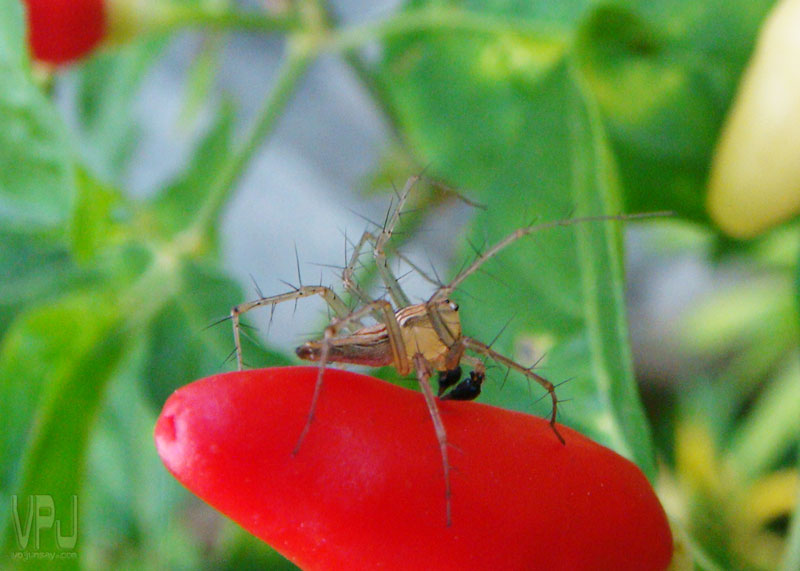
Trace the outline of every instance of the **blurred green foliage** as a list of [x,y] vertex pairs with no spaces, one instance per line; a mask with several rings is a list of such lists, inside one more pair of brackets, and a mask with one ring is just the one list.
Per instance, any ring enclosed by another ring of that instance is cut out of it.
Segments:
[[[697,360],[710,363],[691,378],[671,378],[667,389],[649,392],[649,423],[634,378],[625,305],[622,245],[619,223],[589,223],[537,233],[505,251],[463,285],[462,316],[467,334],[488,342],[502,329],[494,348],[531,364],[539,356],[548,379],[573,379],[559,389],[564,421],[637,462],[658,486],[684,548],[699,568],[767,569],[800,563],[800,525],[789,522],[797,493],[798,409],[797,228],[787,228],[746,245],[721,240],[707,221],[703,203],[705,182],[720,127],[770,2],[511,2],[411,2],[381,22],[339,27],[323,3],[307,0],[289,4],[288,12],[241,18],[223,8],[207,12],[205,2],[182,2],[184,18],[130,43],[103,51],[74,69],[78,125],[68,129],[51,99],[34,77],[24,43],[24,16],[18,0],[0,0],[0,364],[0,501],[7,507],[11,495],[50,494],[59,508],[80,498],[79,559],[60,562],[74,568],[292,568],[280,557],[185,493],[158,462],[150,433],[158,411],[172,389],[219,371],[233,345],[226,327],[207,327],[246,296],[221,267],[217,237],[218,218],[253,154],[267,139],[311,60],[326,52],[339,53],[351,65],[395,130],[397,153],[375,170],[426,173],[486,205],[474,212],[460,246],[465,257],[532,222],[591,215],[671,209],[672,222],[644,222],[661,227],[654,250],[666,258],[687,252],[720,267],[734,262],[753,278],[703,300],[678,333]],[[257,29],[260,16],[264,34],[286,27],[286,61],[251,130],[237,139],[235,108],[220,104],[214,123],[198,136],[193,156],[178,175],[150,199],[133,199],[117,184],[137,142],[132,106],[138,87],[176,30],[197,26],[211,38],[190,76],[189,114],[208,96],[226,33]],[[527,382],[513,376],[486,387],[485,402],[546,415],[547,402],[534,406]],[[428,187],[413,196],[421,210],[405,219],[406,239],[426,223],[424,214],[447,200]],[[247,340],[246,357],[252,366],[286,364],[290,357]],[[4,554],[18,550],[11,511],[3,508],[0,518]],[[362,59],[359,49],[376,41],[383,46],[380,59]],[[51,537],[40,549],[55,552]]]

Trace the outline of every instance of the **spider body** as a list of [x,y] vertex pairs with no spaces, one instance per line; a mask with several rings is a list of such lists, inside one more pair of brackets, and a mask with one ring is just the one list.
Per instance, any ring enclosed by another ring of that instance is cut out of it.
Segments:
[[[452,356],[448,365],[450,347],[441,340],[435,330],[425,304],[417,304],[395,310],[394,314],[402,339],[393,340],[386,324],[381,323],[359,329],[350,334],[331,338],[326,361],[333,363],[346,363],[373,366],[393,366],[402,374],[408,374],[415,354],[420,353],[435,371],[446,371],[452,369]],[[457,304],[447,300],[437,303],[437,309],[449,332],[457,338],[461,336],[461,327]],[[296,349],[296,353],[302,360],[319,361],[323,350],[324,340],[308,341]],[[392,350],[393,344],[399,344],[403,347],[397,351]]]
[[[332,338],[328,350],[327,361],[331,363],[349,363],[375,367],[392,366],[399,371],[406,371],[413,361],[416,354],[420,354],[439,374],[439,397],[444,400],[474,400],[480,393],[480,387],[486,375],[481,362],[477,364],[477,370],[470,372],[470,376],[459,384],[462,370],[458,363],[463,355],[454,353],[451,346],[446,345],[436,332],[425,304],[416,304],[394,311],[401,334],[405,357],[400,353],[400,362],[396,361],[392,347],[392,339],[386,325],[381,323],[359,329],[351,334]],[[439,314],[449,333],[456,339],[461,338],[461,327],[457,304],[447,299],[437,303]],[[295,349],[300,359],[315,362],[321,361],[324,340],[308,341]]]

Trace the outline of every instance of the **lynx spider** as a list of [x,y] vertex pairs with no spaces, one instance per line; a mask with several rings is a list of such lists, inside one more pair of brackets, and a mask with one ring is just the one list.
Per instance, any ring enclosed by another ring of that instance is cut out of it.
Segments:
[[[257,299],[233,307],[230,313],[233,329],[238,370],[243,368],[240,315],[258,307],[268,306],[315,295],[322,297],[335,315],[320,340],[307,342],[295,350],[300,359],[319,362],[319,370],[306,421],[292,453],[297,454],[312,424],[323,381],[325,367],[329,363],[349,363],[373,366],[393,366],[401,376],[415,372],[432,420],[439,445],[445,483],[446,523],[451,524],[451,493],[447,433],[437,405],[437,399],[472,400],[478,396],[485,376],[485,363],[468,352],[487,358],[536,382],[546,390],[553,402],[549,422],[555,436],[561,443],[565,442],[556,425],[558,402],[553,383],[475,339],[462,335],[458,306],[448,298],[462,282],[503,249],[525,236],[544,229],[595,221],[638,219],[641,215],[594,216],[553,221],[519,228],[480,254],[448,284],[440,285],[426,303],[412,304],[401,288],[387,261],[384,248],[391,237],[409,193],[420,177],[409,178],[399,195],[397,204],[378,235],[366,230],[356,244],[348,264],[343,270],[342,280],[345,290],[364,304],[353,312],[332,289],[322,285],[300,286],[287,293]],[[379,275],[394,305],[385,299],[372,300],[355,282],[353,278],[360,257],[367,247],[371,247]],[[434,370],[439,373],[439,390],[436,396],[429,381]],[[471,375],[460,382],[462,361],[472,367]],[[377,325],[363,326],[362,319],[370,315],[377,321]]]

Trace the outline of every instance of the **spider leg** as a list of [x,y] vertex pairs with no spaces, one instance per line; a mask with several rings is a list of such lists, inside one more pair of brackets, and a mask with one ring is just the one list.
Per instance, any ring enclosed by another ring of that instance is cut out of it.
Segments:
[[[449,283],[439,287],[426,303],[426,310],[432,325],[440,341],[449,348],[445,361],[445,371],[452,371],[458,366],[467,349],[490,358],[512,370],[517,371],[541,385],[548,391],[552,401],[550,424],[559,440],[564,444],[564,440],[557,429],[555,423],[558,401],[555,394],[555,388],[552,383],[492,349],[490,346],[470,338],[462,337],[459,331],[451,331],[438,309],[440,303],[447,300],[450,295],[468,277],[480,269],[482,265],[505,248],[524,237],[541,230],[590,222],[620,221],[670,215],[669,211],[652,213],[627,215],[593,216],[560,220],[532,225],[518,229],[481,253]],[[480,371],[477,379],[470,378],[478,388],[472,387],[468,384],[458,394],[474,398],[479,391],[483,373]]]
[[563,227],[592,222],[623,221],[671,215],[671,212],[656,212],[652,213],[636,214],[603,215],[582,217],[545,222],[517,229],[482,253],[480,253],[472,263],[464,269],[449,283],[439,288],[429,300],[429,304],[446,299],[466,278],[476,272],[483,264],[496,255],[502,250],[524,237],[543,230],[558,227]]
[[359,264],[359,260],[368,245],[373,247],[377,239],[370,231],[365,231],[362,235],[360,239],[355,245],[347,265],[342,272],[342,282],[345,290],[349,292],[351,296],[363,303],[367,303],[371,300],[367,293],[359,287],[355,280],[354,275]]
[[398,222],[404,205],[413,187],[421,177],[416,175],[409,178],[399,194],[397,204],[392,213],[387,219],[381,232],[375,241],[374,256],[377,267],[382,280],[386,286],[390,296],[398,308],[410,306],[410,301],[400,287],[399,283],[388,266],[384,249]]
[[399,194],[397,204],[388,212],[381,232],[376,235],[369,231],[365,231],[358,242],[356,243],[348,264],[344,269],[342,275],[342,281],[345,288],[349,293],[363,303],[367,303],[371,301],[367,293],[362,290],[355,281],[354,275],[359,263],[359,259],[369,245],[372,248],[377,270],[392,300],[398,308],[410,306],[410,301],[402,290],[397,279],[388,265],[384,248],[391,237],[400,218],[401,212],[415,183],[419,180],[419,176],[415,176],[408,179],[405,186]]
[[430,365],[421,353],[416,353],[413,358],[414,367],[432,420],[434,425],[436,435],[439,445],[445,482],[446,518],[446,523],[448,527],[452,524],[451,509],[450,467],[448,459],[448,447],[446,431],[437,406],[435,397],[430,382],[432,370]]
[[[400,327],[391,304],[385,300],[375,300],[363,306],[357,310],[333,321],[325,330],[323,338],[319,345],[318,353],[314,353],[315,360],[319,359],[319,369],[306,422],[303,428],[293,451],[293,455],[297,454],[312,424],[317,404],[322,388],[325,367],[329,359],[332,342],[341,329],[367,315],[371,313],[378,312],[381,318],[381,322],[385,325],[393,361],[392,363],[401,375],[406,375],[410,373],[411,367]],[[303,356],[304,352],[308,351],[307,356],[317,349],[308,343],[298,348],[298,355]]]
[[235,346],[235,351],[238,370],[243,370],[243,361],[240,331],[241,327],[240,320],[241,315],[258,307],[267,306],[274,306],[281,303],[314,295],[320,295],[335,313],[340,317],[345,317],[350,313],[347,307],[334,291],[327,287],[321,286],[302,286],[291,292],[268,297],[264,297],[237,305],[231,309],[230,316],[232,322]]
[[[368,295],[355,283],[354,276],[360,257],[367,245],[371,245],[379,275],[384,283],[391,298],[398,307],[408,307],[410,303],[387,263],[384,248],[391,236],[400,217],[402,209],[414,185],[420,177],[416,176],[409,178],[399,196],[395,208],[388,213],[380,234],[376,236],[368,231],[364,232],[355,247],[348,264],[343,271],[342,279],[345,289],[365,304],[359,309],[343,316],[337,313],[338,317],[326,328],[323,339],[320,345],[318,358],[320,366],[308,417],[294,450],[294,454],[297,453],[312,423],[317,402],[322,388],[324,369],[329,359],[332,342],[340,329],[370,314],[380,323],[385,326],[392,355],[392,363],[400,375],[410,374],[411,366],[399,323],[391,304],[385,300],[370,301]],[[311,347],[307,344],[298,350],[298,354],[306,347]]]
[[548,393],[552,402],[552,409],[549,421],[551,428],[561,443],[565,443],[555,424],[557,412],[558,401],[553,383],[533,372],[530,368],[526,368],[505,356],[495,351],[485,344],[481,342],[468,337],[463,337],[459,339],[458,343],[466,349],[485,356],[519,373],[536,382],[544,388]]

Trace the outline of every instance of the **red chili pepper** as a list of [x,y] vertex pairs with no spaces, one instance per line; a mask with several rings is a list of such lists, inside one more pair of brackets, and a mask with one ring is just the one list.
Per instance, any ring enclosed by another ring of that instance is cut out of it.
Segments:
[[70,62],[80,58],[92,50],[106,36],[106,9],[104,0],[24,0],[27,6],[29,42],[33,56],[36,60],[58,65]]
[[649,482],[633,463],[566,427],[558,427],[567,442],[562,446],[544,419],[472,402],[439,402],[451,446],[452,526],[445,524],[445,487],[438,444],[422,395],[366,376],[328,368],[312,425],[297,455],[291,454],[306,421],[317,368],[291,367],[223,374],[200,380],[176,391],[166,403],[155,429],[155,441],[164,464],[186,487],[305,569],[468,569],[666,570],[672,556],[672,540],[666,516]]

